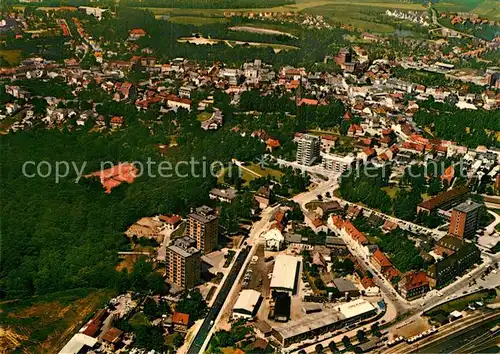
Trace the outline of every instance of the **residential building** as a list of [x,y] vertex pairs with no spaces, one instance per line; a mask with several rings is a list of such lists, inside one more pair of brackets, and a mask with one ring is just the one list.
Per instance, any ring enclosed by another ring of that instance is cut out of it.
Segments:
[[404,275],[401,280],[398,284],[398,288],[402,296],[406,299],[413,299],[418,298],[422,296],[430,290],[429,281],[426,274],[420,271],[421,272],[411,272]]
[[196,247],[204,254],[212,252],[216,247],[218,239],[218,228],[219,218],[215,210],[207,206],[203,206],[195,209],[194,212],[190,213],[188,217],[187,230],[187,235],[196,240]]
[[481,252],[473,243],[465,243],[457,252],[441,261],[434,264],[427,270],[427,275],[429,279],[429,284],[431,288],[442,288],[456,277],[461,275],[474,264],[479,262],[481,258]]
[[210,199],[216,199],[222,202],[228,203],[232,203],[232,201],[236,198],[237,194],[237,190],[233,188],[224,189],[214,188],[209,192],[209,195]]
[[179,92],[179,97],[184,98],[190,99],[191,97],[192,92],[197,88],[191,85],[187,85],[185,86],[180,87]]
[[186,333],[188,330],[190,322],[190,318],[189,314],[179,312],[175,311],[172,317],[172,323],[175,332],[184,333]]
[[201,251],[195,247],[196,243],[196,240],[189,237],[183,237],[181,238],[175,239],[171,245],[167,247],[166,254],[166,276],[168,281],[177,286],[186,289],[192,288],[198,284],[201,272]]
[[320,162],[320,139],[318,136],[307,134],[303,134],[298,140],[297,158],[296,159],[298,163],[303,165],[310,166]]
[[284,237],[279,229],[275,227],[271,229],[264,235],[265,241],[266,250],[277,251],[281,250],[284,244]]
[[374,266],[375,269],[380,272],[384,272],[388,269],[392,267],[392,265],[390,261],[380,249],[377,249],[373,254],[371,258],[371,261]]
[[354,156],[349,155],[345,156],[340,155],[336,154],[322,153],[321,155],[322,161],[322,165],[324,169],[335,172],[343,172],[348,169],[352,166],[355,160]]
[[270,203],[271,194],[271,190],[269,187],[263,186],[262,185],[257,191],[254,196],[254,198],[258,204],[260,209],[264,209],[268,207]]
[[439,240],[434,247],[434,251],[437,255],[444,256],[450,256],[460,250],[464,243],[464,240],[450,235],[446,235]]
[[424,201],[417,206],[417,213],[424,213],[428,214],[439,209],[448,210],[454,206],[459,204],[464,201],[467,197],[469,190],[467,186],[461,186],[444,192],[439,193],[438,195],[430,199]]
[[459,238],[468,238],[473,236],[476,232],[479,227],[480,216],[480,212],[483,205],[469,200],[453,208],[450,223],[449,230],[449,234]]

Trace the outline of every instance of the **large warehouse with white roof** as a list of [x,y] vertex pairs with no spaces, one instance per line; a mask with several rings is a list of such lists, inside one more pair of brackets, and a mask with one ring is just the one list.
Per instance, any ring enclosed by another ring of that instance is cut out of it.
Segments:
[[288,293],[289,295],[293,295],[295,292],[297,284],[299,263],[299,258],[294,256],[281,254],[276,257],[272,276],[270,285],[271,291]]

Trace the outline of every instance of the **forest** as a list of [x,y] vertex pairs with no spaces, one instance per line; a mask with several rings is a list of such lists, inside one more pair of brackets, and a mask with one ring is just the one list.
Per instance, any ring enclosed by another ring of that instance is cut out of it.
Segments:
[[482,110],[461,110],[453,107],[449,107],[444,111],[441,110],[437,111],[433,108],[432,102],[429,102],[431,110],[420,110],[415,114],[414,119],[419,126],[426,127],[430,127],[433,133],[443,139],[451,140],[463,145],[473,148],[482,145],[500,147],[500,142],[495,134],[496,132],[500,131],[500,110],[494,110],[490,111]]

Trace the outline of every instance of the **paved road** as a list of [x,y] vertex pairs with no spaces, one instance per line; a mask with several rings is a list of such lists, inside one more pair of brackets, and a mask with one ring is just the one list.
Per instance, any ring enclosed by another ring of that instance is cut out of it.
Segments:
[[214,322],[223,306],[230,291],[250,251],[246,248],[240,251],[232,269],[225,281],[210,310],[194,339],[188,351],[188,354],[196,354],[200,353],[207,336],[212,328]]

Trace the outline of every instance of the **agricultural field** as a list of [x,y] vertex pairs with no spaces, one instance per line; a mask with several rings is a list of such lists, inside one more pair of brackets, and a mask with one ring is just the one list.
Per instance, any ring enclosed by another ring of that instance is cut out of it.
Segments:
[[[332,22],[340,22],[344,24],[348,24],[362,30],[368,30],[381,33],[389,33],[395,30],[392,26],[383,23],[379,23],[373,18],[389,9],[395,9],[424,11],[427,9],[422,5],[417,3],[405,2],[400,2],[396,0],[372,0],[351,2],[346,0],[297,0],[295,4],[272,7],[268,8],[250,9],[184,9],[176,8],[147,8],[156,15],[170,14],[175,19],[176,17],[185,18],[195,17],[206,18],[211,18],[207,21],[213,21],[215,17],[223,17],[225,12],[231,11],[237,13],[262,12],[301,12],[315,14],[324,16]],[[276,25],[275,30],[280,30],[279,25]],[[199,19],[200,23],[205,20]]]
[[173,16],[168,19],[168,21],[173,23],[190,25],[199,26],[208,25],[218,23],[225,23],[229,22],[229,20],[224,18],[218,17],[209,17],[189,16]]
[[0,303],[0,322],[3,326],[0,330],[0,348],[9,352],[17,350],[16,352],[49,354],[58,352],[71,337],[91,316],[96,310],[104,305],[114,295],[114,291],[110,290],[84,289],[76,289],[69,291],[65,291],[43,296],[20,300],[16,300]]
[[448,1],[438,2],[433,5],[437,11],[452,12],[469,12],[477,14],[480,16],[488,18],[496,21],[500,21],[500,2],[497,0],[452,0]]

